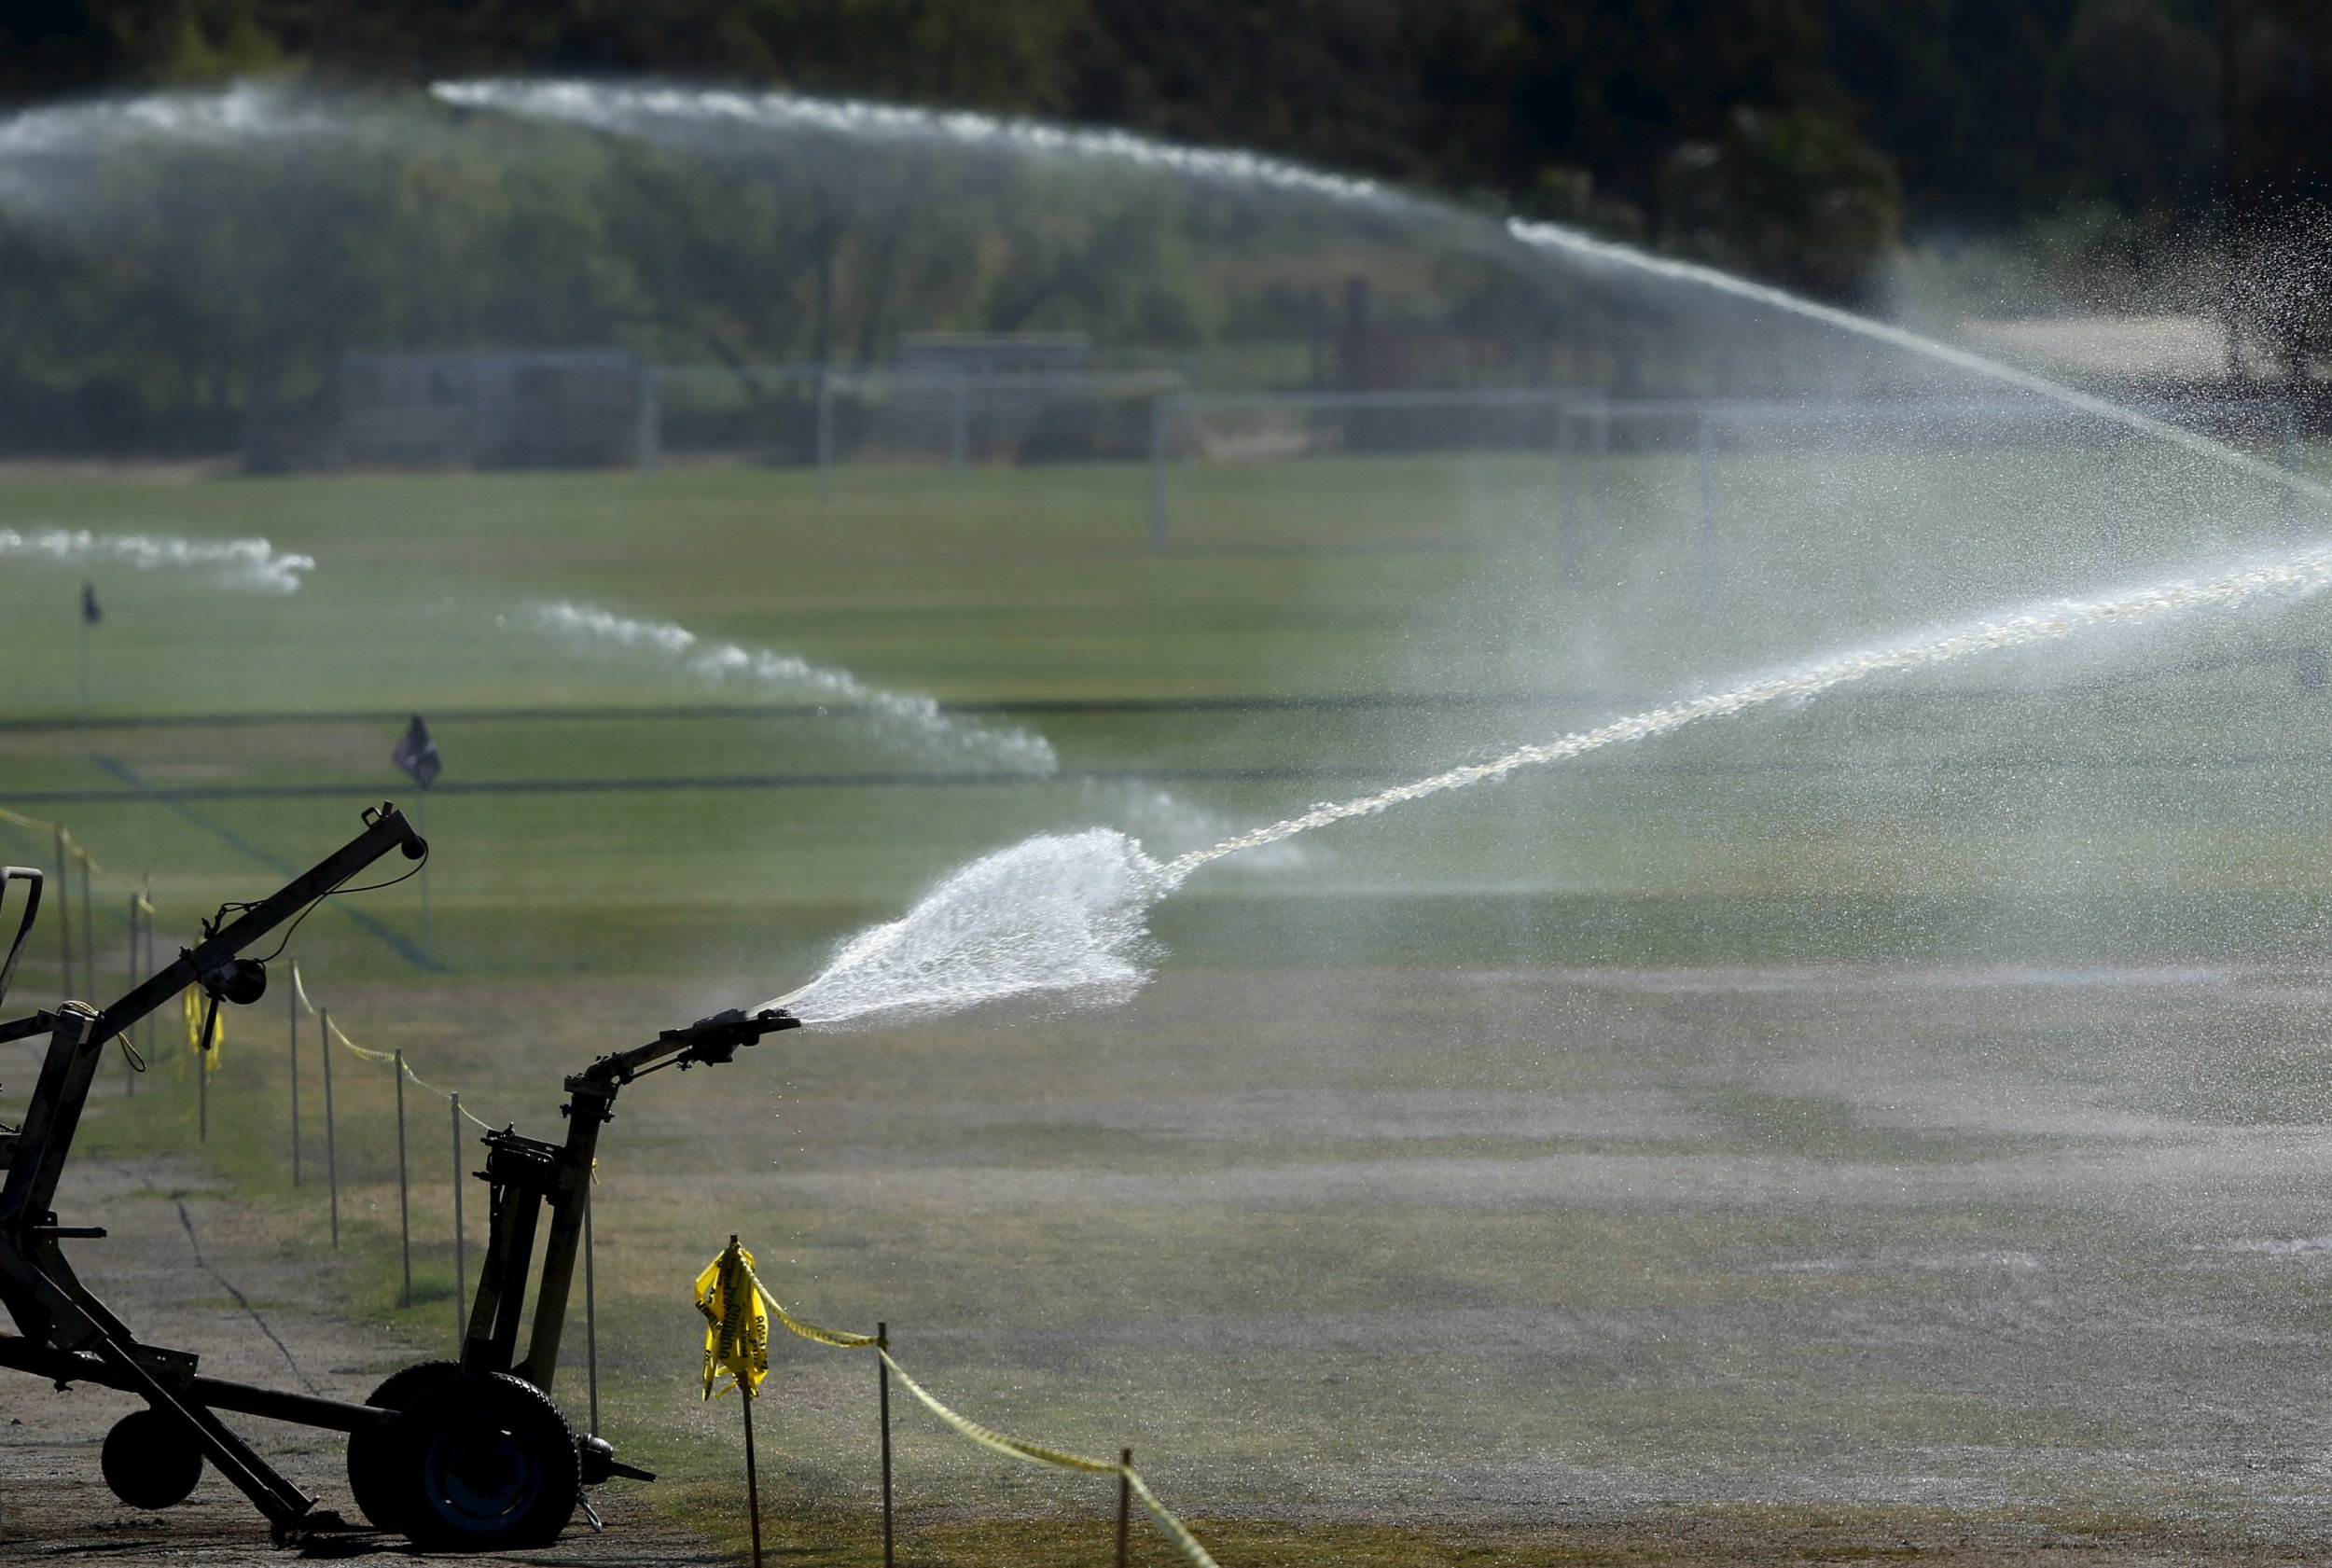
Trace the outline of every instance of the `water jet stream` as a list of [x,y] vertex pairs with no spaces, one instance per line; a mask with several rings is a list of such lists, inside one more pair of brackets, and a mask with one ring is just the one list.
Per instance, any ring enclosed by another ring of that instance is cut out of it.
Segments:
[[1787,700],[1811,698],[1850,682],[2067,639],[2089,631],[2151,622],[2175,614],[2297,597],[2332,584],[2332,543],[2214,576],[2158,584],[2107,597],[2053,602],[2026,611],[1836,657],[1650,710],[1346,801],[1330,802],[1160,863],[1124,835],[1099,828],[1076,836],[1044,835],[983,857],[945,879],[899,920],[873,927],[848,941],[811,982],[765,1005],[791,1007],[808,1023],[828,1025],[934,1017],[1008,997],[1044,997],[1057,1006],[1091,1006],[1126,1000],[1145,979],[1146,911],[1205,865],[1326,826],[1626,742],[1642,741]]
[[1521,768],[1562,761],[1617,743],[1659,736],[1706,719],[1729,715],[1788,699],[1808,697],[1873,675],[1948,663],[1964,657],[2060,640],[2096,627],[2134,624],[2191,609],[2233,607],[2256,599],[2297,596],[2332,583],[2332,544],[2205,580],[2171,582],[2108,598],[2061,601],[2014,616],[1831,659],[1718,692],[1641,712],[1603,725],[1347,801],[1322,804],[1300,815],[1251,830],[1165,863],[1161,872],[1172,887],[1211,860],[1280,841],[1318,827],[1501,777]]

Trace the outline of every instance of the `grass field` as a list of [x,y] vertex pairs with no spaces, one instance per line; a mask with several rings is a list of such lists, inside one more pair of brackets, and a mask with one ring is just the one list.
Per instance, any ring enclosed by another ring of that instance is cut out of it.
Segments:
[[[809,1316],[850,1327],[889,1319],[905,1359],[982,1419],[1098,1452],[1131,1441],[1162,1491],[1247,1561],[1498,1560],[1568,1501],[2094,1519],[2099,1508],[2262,1519],[2319,1479],[2317,1268],[2332,1201],[2312,1164],[2325,1066],[2313,960],[2332,923],[2321,603],[1872,686],[1336,829],[1281,857],[1212,869],[1158,912],[1165,978],[1129,1009],[777,1041],[736,1068],[640,1085],[609,1139],[600,1230],[608,1434],[680,1476],[679,1505],[733,1523],[727,1406],[695,1407],[689,1278],[734,1229]],[[320,562],[297,595],[225,592],[193,574],[100,574],[90,708],[104,719],[325,711],[378,717],[74,728],[78,572],[0,562],[0,641],[15,694],[0,733],[0,804],[66,823],[98,858],[100,972],[114,972],[129,889],[150,872],[166,947],[223,898],[254,896],[351,833],[360,803],[410,794],[387,762],[405,712],[430,715],[454,786],[429,803],[435,973],[334,910],[298,934],[309,986],[361,1043],[396,1048],[492,1119],[555,1129],[559,1075],[666,1024],[774,993],[963,858],[1039,829],[1117,821],[1163,851],[1869,635],[2265,548],[2305,528],[2275,504],[2176,471],[2098,527],[2088,456],[1988,452],[1731,457],[1712,600],[1702,600],[1694,476],[1663,458],[1617,459],[1607,515],[1563,546],[1544,463],[1358,459],[1201,469],[1182,480],[1174,549],[1148,552],[1140,470],[848,471],[831,506],[803,475],[712,467],[639,476],[383,477],[173,482],[22,474],[0,479],[0,523],[267,538]],[[389,1079],[341,1059],[350,1301],[436,1347],[451,1338],[447,1113],[425,1101],[420,1303],[395,1309]],[[919,1561],[1072,1561],[1106,1498],[990,1461],[922,1426],[902,1450]],[[771,1423],[791,1547],[820,1561],[867,1561],[868,1366],[790,1346]],[[747,715],[802,692],[692,676],[673,659],[543,632],[529,604],[576,599],[974,707],[939,736],[891,714]],[[207,1153],[233,1188],[283,1210],[289,1246],[324,1246],[316,1187],[290,1189],[281,992],[234,1020]],[[98,1148],[185,1147],[194,1088],[175,1052],[126,1101],[110,1083],[87,1134]],[[994,765],[971,726],[1043,732],[1061,777],[912,783]],[[1042,703],[1375,695],[1466,701],[1229,713]],[[412,882],[357,902],[409,941],[420,919]],[[753,787],[552,791],[551,783],[752,778]],[[24,986],[41,999],[57,978],[44,933]],[[877,772],[883,784],[766,782]]]

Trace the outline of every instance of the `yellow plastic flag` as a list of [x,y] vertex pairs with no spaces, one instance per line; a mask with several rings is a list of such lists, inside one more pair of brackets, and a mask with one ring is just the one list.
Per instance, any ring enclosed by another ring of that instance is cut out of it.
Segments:
[[699,1276],[695,1284],[696,1307],[708,1322],[704,1350],[703,1397],[709,1400],[727,1391],[717,1383],[723,1370],[752,1398],[768,1372],[769,1320],[752,1274],[753,1256],[733,1238],[726,1249]]
[[203,1026],[206,998],[199,987],[189,986],[183,994],[183,1005],[188,1048],[201,1055],[201,1065],[206,1072],[215,1069],[223,1044],[225,1030],[224,1009],[212,1024],[211,1049],[203,1052]]

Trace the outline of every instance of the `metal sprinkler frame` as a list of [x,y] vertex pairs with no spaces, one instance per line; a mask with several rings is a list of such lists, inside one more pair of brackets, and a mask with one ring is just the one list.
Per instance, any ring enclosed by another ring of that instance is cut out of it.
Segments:
[[[361,1404],[201,1376],[197,1353],[145,1343],[78,1280],[60,1243],[104,1237],[103,1228],[59,1224],[52,1200],[105,1046],[191,986],[205,993],[204,1045],[221,1003],[255,1004],[266,991],[266,962],[244,952],[394,850],[423,863],[429,845],[391,803],[365,811],[361,833],[259,903],[225,906],[199,942],[102,1010],[76,1000],[0,1025],[0,1042],[49,1035],[47,1052],[22,1128],[0,1133],[0,1298],[20,1332],[0,1335],[0,1365],[66,1385],[85,1381],[136,1395],[146,1402],[113,1426],[101,1453],[105,1482],[121,1499],[141,1507],[166,1507],[189,1496],[207,1460],[268,1519],[275,1541],[356,1528],[276,1470],[223,1422],[222,1410],[347,1433],[349,1485],[367,1521],[429,1548],[483,1550],[539,1545],[556,1537],[584,1501],[581,1489],[617,1476],[653,1480],[651,1473],[618,1462],[604,1438],[575,1428],[550,1397],[600,1131],[622,1086],[663,1066],[728,1063],[738,1049],[800,1022],[783,1009],[723,1012],[603,1058],[565,1079],[567,1135],[559,1145],[523,1137],[512,1126],[484,1134],[491,1233],[458,1360],[423,1361],[393,1373]],[[40,907],[45,874],[37,868],[0,867],[0,898],[10,882],[27,883],[22,915],[0,974],[2,1001]],[[550,1216],[524,1357],[516,1353],[537,1233],[545,1208]]]

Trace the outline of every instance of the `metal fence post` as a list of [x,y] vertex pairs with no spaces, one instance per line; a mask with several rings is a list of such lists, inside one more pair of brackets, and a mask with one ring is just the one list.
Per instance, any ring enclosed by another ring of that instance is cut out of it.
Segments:
[[[2283,418],[2278,465],[2290,474],[2297,476],[2302,471],[2301,437],[2297,402],[2287,395],[2283,403]],[[2283,491],[2283,508],[2287,522],[2297,524],[2299,511],[2299,494],[2297,488],[2286,486]]]
[[815,437],[819,495],[821,502],[829,503],[834,499],[834,417],[831,378],[821,368],[817,385],[815,407]]
[[968,464],[968,388],[965,378],[958,376],[951,389],[949,465],[950,472],[962,472]]
[[85,985],[91,991],[90,1002],[94,1005],[98,985],[95,976],[93,943],[94,914],[91,893],[91,860],[85,849],[76,846],[76,853],[79,863],[82,903],[82,972]]
[[61,994],[62,999],[71,1001],[73,986],[73,950],[68,847],[69,836],[61,825],[54,829],[58,902],[58,919],[61,946]]
[[1168,549],[1170,526],[1167,479],[1174,395],[1161,394],[1152,400],[1150,444],[1149,548],[1157,553]]
[[[139,975],[140,939],[140,897],[133,893],[129,899],[128,911],[127,950],[128,980],[125,985],[125,993],[136,986]],[[129,1055],[125,1052],[125,1097],[133,1096],[136,1070]]]
[[455,1262],[454,1269],[457,1312],[457,1356],[466,1337],[465,1259],[465,1242],[464,1220],[463,1117],[457,1090],[450,1095],[452,1134],[453,1220]]
[[1117,1511],[1116,1524],[1116,1568],[1127,1568],[1129,1553],[1131,1498],[1131,1471],[1132,1456],[1130,1447],[1121,1450]]
[[402,1282],[399,1305],[408,1309],[412,1305],[409,1196],[405,1084],[406,1075],[402,1053],[400,1048],[393,1052],[396,1085],[400,1230],[402,1264]]
[[595,1303],[595,1249],[593,1217],[593,1196],[590,1185],[592,1173],[587,1172],[583,1221],[583,1250],[585,1294],[587,1380],[590,1431],[595,1436],[600,1431],[599,1398],[596,1353]]
[[1714,465],[1709,415],[1704,408],[1695,411],[1696,459],[1699,493],[1699,580],[1700,608],[1705,612],[1714,609],[1716,534]]
[[[155,956],[154,910],[151,901],[151,879],[149,871],[142,880],[141,902],[143,906],[143,961],[138,966],[140,976],[152,973]],[[158,1009],[146,1014],[142,1025],[146,1054],[149,1062],[153,1059]]]
[[1579,573],[1581,546],[1578,501],[1577,415],[1568,399],[1558,403],[1556,422],[1557,440],[1557,567],[1560,580],[1567,586]]
[[645,367],[640,373],[636,401],[635,458],[637,472],[643,475],[655,474],[660,458],[660,392],[658,372]]
[[884,1568],[895,1568],[894,1497],[889,1367],[882,1355],[887,1348],[887,1322],[878,1322],[878,1351],[880,1443]]
[[289,1098],[292,1184],[296,1189],[301,1185],[302,1150],[301,1146],[298,1071],[298,990],[296,984],[286,992],[289,1065]]
[[326,1122],[331,1248],[337,1252],[340,1244],[340,1219],[336,1133],[331,1062],[331,1029],[328,1008],[319,1010],[319,1033],[323,1067],[323,1083]]
[[1591,437],[1596,465],[1595,474],[1596,491],[1595,506],[1597,525],[1600,534],[1608,537],[1612,526],[1610,443],[1612,423],[1608,395],[1599,393],[1594,407],[1591,423]]
[[2108,434],[2103,449],[2103,513],[2101,534],[2107,548],[2118,554],[2124,543],[2123,512],[2120,455],[2123,443],[2115,436]]

